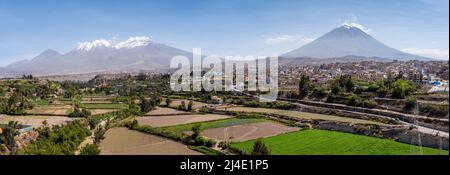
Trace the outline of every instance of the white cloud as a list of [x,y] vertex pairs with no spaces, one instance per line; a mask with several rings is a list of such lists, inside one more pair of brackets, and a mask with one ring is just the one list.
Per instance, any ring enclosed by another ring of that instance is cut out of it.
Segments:
[[264,39],[264,43],[267,44],[273,45],[280,44],[292,43],[305,44],[310,42],[314,40],[314,38],[304,36],[300,35],[280,35],[282,36],[271,37]]
[[348,17],[345,19],[339,19],[338,21],[340,24],[340,26],[344,26],[355,27],[360,29],[366,33],[368,33],[368,34],[372,32],[372,30],[363,26],[362,24],[357,23],[358,19],[356,15],[354,14],[348,14]]
[[439,59],[449,59],[449,50],[432,49],[422,48],[406,48],[401,50],[408,53],[410,53],[427,57]]
[[89,51],[95,48],[99,47],[114,48],[118,49],[127,48],[132,48],[147,45],[151,43],[151,41],[150,37],[142,36],[137,36],[135,37],[131,37],[129,38],[125,41],[119,42],[121,41],[117,41],[117,37],[113,37],[112,40],[98,39],[91,42],[82,42],[78,43],[78,47],[77,48],[78,50]]

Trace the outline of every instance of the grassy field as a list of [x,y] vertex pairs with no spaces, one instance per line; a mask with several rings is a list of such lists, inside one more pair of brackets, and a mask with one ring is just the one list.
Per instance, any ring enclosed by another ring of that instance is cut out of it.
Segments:
[[264,108],[241,107],[240,107],[234,107],[226,109],[229,111],[252,112],[258,112],[270,114],[276,114],[305,119],[314,119],[327,120],[345,122],[358,123],[367,124],[388,125],[383,123],[372,121],[359,119],[342,117],[321,114],[309,113],[297,111],[283,110]]
[[[204,130],[214,128],[218,128],[232,126],[246,124],[260,122],[268,121],[264,119],[254,119],[252,118],[246,119],[232,118],[230,119],[219,120],[206,122],[201,122],[201,129]],[[179,125],[175,126],[165,127],[163,128],[168,129],[177,132],[191,131],[192,127],[199,123],[190,123],[192,124]]]
[[[299,131],[284,134],[262,139],[271,148],[272,154],[277,155],[401,155],[420,154],[419,147],[401,143],[390,140],[366,136],[331,131],[319,130],[307,130],[303,131]],[[236,143],[232,143],[231,147],[243,150],[249,152],[255,142],[255,140]],[[423,154],[430,155],[449,154],[448,150],[443,151],[431,148],[423,147]]]
[[126,104],[118,104],[108,103],[104,104],[100,103],[98,104],[82,104],[83,107],[89,109],[124,109],[128,108],[128,105]]

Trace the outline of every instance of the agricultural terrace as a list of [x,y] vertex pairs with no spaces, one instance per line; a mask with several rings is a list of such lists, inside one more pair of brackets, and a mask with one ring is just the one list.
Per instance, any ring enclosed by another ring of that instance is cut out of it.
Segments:
[[242,112],[254,112],[271,114],[275,114],[304,119],[328,120],[331,121],[347,122],[354,123],[369,124],[384,125],[388,125],[383,123],[367,120],[353,118],[341,117],[329,115],[310,113],[297,111],[283,110],[275,109],[263,108],[241,107],[230,107],[232,108],[227,108],[223,110],[229,111]]
[[[170,107],[175,108],[177,108],[180,104],[181,106],[182,101],[184,101],[186,105],[189,103],[189,100],[185,100],[175,99],[177,100],[173,100],[173,101],[170,105]],[[199,109],[205,106],[208,106],[208,104],[196,101],[193,101],[193,104],[192,109]]]
[[169,115],[174,115],[183,114],[187,114],[188,112],[177,110],[170,108],[156,107],[155,109],[145,114],[145,116],[152,116]]
[[71,118],[63,116],[35,116],[31,115],[21,116],[12,116],[0,114],[0,123],[5,124],[9,122],[10,121],[17,121],[21,124],[26,125],[30,125],[34,127],[34,128],[42,126],[43,122],[43,121],[47,121],[48,125],[60,125],[64,124],[69,121],[75,120],[75,118]]
[[200,155],[201,153],[191,150],[186,146],[180,143],[160,137],[131,130],[129,130],[126,128],[112,128],[107,131],[105,135],[105,139],[100,143],[101,154],[106,155]]
[[[272,154],[277,155],[401,155],[420,154],[420,147],[397,142],[391,140],[372,137],[332,131],[318,130],[303,130],[305,131],[300,131],[288,133],[262,139],[264,143],[270,147]],[[255,140],[240,142],[230,144],[231,148],[241,150],[248,154],[254,144]],[[430,155],[447,155],[449,154],[448,150],[440,150],[432,148],[422,147],[423,154]]]
[[259,122],[257,123],[245,124],[232,126],[221,128],[216,128],[204,130],[202,133],[203,136],[217,140],[238,141],[242,141],[273,136],[288,132],[298,131],[300,129],[295,127],[290,127],[279,123],[273,122]]
[[[205,130],[215,128],[220,128],[232,126],[261,122],[265,122],[270,121],[265,119],[247,118],[230,118],[228,119],[219,120],[203,122],[200,123],[201,124],[200,128],[201,130]],[[181,133],[182,132],[191,131],[192,127],[199,124],[199,123],[192,123],[190,124],[178,125],[174,126],[164,127],[164,129],[167,129],[172,131]]]
[[32,109],[28,110],[26,110],[26,113],[32,115],[66,115],[71,112],[72,107],[71,105],[57,104],[52,104],[50,105],[45,105],[37,106]]
[[208,121],[230,118],[230,116],[221,115],[209,114],[194,114],[192,115],[180,115],[166,116],[146,117],[137,117],[136,120],[138,121],[139,125],[149,125],[153,127],[157,127],[172,126],[176,125],[192,123]]

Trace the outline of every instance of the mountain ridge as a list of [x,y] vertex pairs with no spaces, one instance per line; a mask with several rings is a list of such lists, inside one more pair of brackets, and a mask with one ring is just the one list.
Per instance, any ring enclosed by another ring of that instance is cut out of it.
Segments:
[[191,58],[193,53],[159,43],[151,42],[148,37],[132,37],[127,40],[114,45],[105,40],[97,40],[90,42],[79,43],[78,47],[62,55],[56,51],[49,49],[30,60],[24,60],[16,62],[2,68],[0,74],[9,75],[33,74],[39,76],[53,75],[70,74],[86,73],[108,71],[118,71],[151,70],[168,68],[172,57],[180,55]]

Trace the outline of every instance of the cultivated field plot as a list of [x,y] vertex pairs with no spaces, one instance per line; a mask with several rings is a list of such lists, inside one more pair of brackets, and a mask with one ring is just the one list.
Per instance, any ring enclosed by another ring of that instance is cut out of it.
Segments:
[[[190,100],[182,100],[176,99],[178,100],[173,100],[173,102],[169,105],[172,107],[177,107],[182,104],[180,103],[183,101],[185,101],[186,106],[188,105],[189,101]],[[195,109],[199,109],[203,107],[208,105],[208,104],[196,101],[193,101],[193,107],[191,108]]]
[[[305,130],[303,131],[293,132],[263,139],[263,142],[269,146],[272,154],[277,155],[400,155],[419,154],[420,152],[419,147],[401,143],[390,140],[360,135],[332,131],[318,130]],[[255,140],[236,143],[231,143],[231,147],[243,150],[248,153],[251,150]],[[423,153],[431,155],[443,154],[447,155],[449,154],[448,150],[440,150],[431,148],[423,147]]]
[[89,110],[91,113],[91,115],[98,115],[107,113],[115,111],[119,111],[115,109],[91,109]]
[[81,101],[81,103],[86,104],[109,104],[113,102],[109,101]]
[[135,119],[138,121],[139,125],[149,125],[153,127],[161,127],[178,125],[185,124],[200,122],[216,120],[230,118],[230,116],[221,115],[209,114],[197,114],[193,115],[181,115],[167,116],[147,117],[139,117]]
[[112,97],[104,96],[86,96],[88,97],[83,97],[81,101],[81,103],[85,103],[87,104],[92,103],[96,104],[94,103],[102,103],[106,104],[108,103],[112,103]]
[[[203,122],[201,122],[201,130],[203,130],[215,128],[222,128],[231,126],[248,124],[252,123],[263,122],[267,122],[271,120],[252,118],[230,118],[228,119],[218,120]],[[193,126],[197,125],[198,123],[193,123],[189,124],[179,125],[174,126],[164,127],[166,129],[176,132],[190,132]]]
[[112,128],[106,132],[104,140],[100,144],[101,155],[200,155],[201,153],[191,150],[186,146],[180,143],[160,137],[148,134],[145,134],[137,131],[129,130],[126,128]]
[[269,137],[288,132],[298,131],[300,128],[285,126],[285,125],[273,122],[260,122],[256,123],[239,125],[222,128],[209,129],[202,132],[202,135],[206,137],[218,140],[239,141],[251,140],[263,137]]
[[360,119],[341,117],[329,115],[310,113],[302,112],[298,111],[282,110],[274,109],[262,108],[240,107],[234,107],[230,108],[225,109],[229,111],[251,112],[259,112],[271,114],[286,115],[284,116],[295,117],[305,119],[314,119],[327,120],[334,121],[347,122],[356,123],[367,124],[388,125],[383,123],[372,121]]
[[72,118],[61,116],[31,116],[33,115],[25,116],[14,116],[4,115],[0,115],[0,123],[5,124],[9,122],[10,121],[17,121],[21,124],[28,125],[30,125],[36,128],[37,127],[42,126],[42,122],[46,120],[49,125],[58,125],[65,124],[66,122],[74,120],[76,118]]
[[44,115],[67,115],[68,111],[71,109],[71,105],[63,105],[51,104],[53,105],[49,105],[37,106],[30,110],[26,110],[27,114]]
[[151,116],[167,115],[171,115],[184,114],[188,113],[188,112],[176,110],[175,109],[159,107],[156,107],[156,109],[151,111],[144,115]]
[[83,107],[87,109],[124,109],[128,108],[128,105],[126,104],[121,104],[105,103],[107,104],[103,103],[98,103],[94,104],[82,104]]

